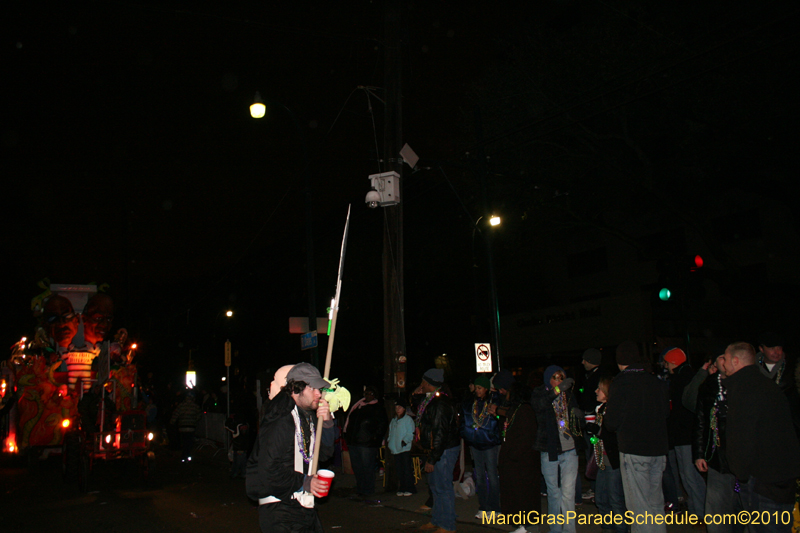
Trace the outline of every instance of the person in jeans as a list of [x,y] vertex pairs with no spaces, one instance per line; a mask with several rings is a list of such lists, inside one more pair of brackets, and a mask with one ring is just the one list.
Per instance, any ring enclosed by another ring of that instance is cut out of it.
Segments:
[[479,501],[479,510],[474,518],[482,518],[482,513],[501,512],[498,467],[498,458],[502,439],[500,426],[497,416],[492,415],[491,405],[499,403],[499,398],[492,401],[490,379],[485,376],[480,376],[474,380],[474,396],[467,399],[461,406],[461,436],[470,447],[474,464],[473,476]]
[[685,352],[679,348],[671,348],[665,352],[663,358],[667,369],[670,374],[668,379],[671,408],[667,422],[669,443],[670,449],[668,459],[669,463],[676,465],[680,480],[687,493],[688,510],[702,523],[705,507],[706,489],[704,480],[698,471],[692,459],[692,434],[696,419],[692,412],[684,406],[682,400],[685,389],[693,380],[695,373],[689,364]]
[[[595,504],[602,515],[610,514],[624,516],[626,511],[620,464],[619,451],[616,434],[603,423],[607,406],[608,394],[612,380],[611,376],[600,376],[595,394],[599,404],[596,410],[596,422],[586,424],[587,434],[592,435],[591,440],[593,446],[598,467],[596,483]],[[627,533],[627,525],[623,523],[619,524],[604,524],[601,529],[623,533]]]
[[424,393],[426,397],[419,406],[417,412],[417,438],[421,448],[427,452],[424,469],[428,476],[428,483],[433,496],[433,504],[430,523],[423,525],[420,529],[424,531],[431,530],[435,533],[447,533],[455,531],[456,524],[455,501],[455,493],[453,485],[453,476],[455,465],[459,455],[461,443],[459,434],[458,413],[456,405],[442,389],[444,382],[444,370],[433,368],[424,373],[422,383],[414,393]]
[[[708,516],[731,514],[736,514],[742,510],[736,490],[736,479],[729,469],[726,452],[727,442],[726,422],[727,418],[727,391],[724,386],[725,373],[723,367],[722,354],[714,365],[704,365],[706,377],[697,391],[695,407],[696,419],[693,441],[693,456],[697,469],[701,472],[707,472],[705,511]],[[712,521],[706,524],[708,533],[741,533],[744,529],[744,524],[740,522],[714,524]]]
[[582,448],[584,442],[580,425],[584,415],[576,407],[577,403],[572,393],[574,382],[573,378],[566,378],[564,370],[560,366],[552,365],[544,371],[544,384],[533,390],[531,403],[537,415],[538,429],[533,449],[540,452],[542,474],[546,480],[547,490],[548,513],[553,515],[564,514],[565,524],[550,524],[550,533],[573,533],[577,530],[575,520],[566,520],[567,517],[575,514],[575,501],[576,481],[579,461],[577,448]]
[[[668,388],[665,383],[650,373],[650,362],[641,357],[636,342],[626,340],[617,347],[616,358],[620,373],[612,380],[603,425],[610,430],[616,432],[620,454],[620,467],[626,507],[636,515],[664,515],[664,498],[662,490],[662,478],[665,467],[668,450],[667,421],[669,414]],[[666,533],[666,525],[648,521],[642,524],[633,523],[631,527],[632,533]]]
[[408,405],[403,399],[397,399],[395,406],[395,417],[390,421],[387,443],[388,450],[393,455],[397,474],[398,486],[397,496],[410,496],[416,493],[413,471],[413,462],[411,454],[411,449],[415,431],[414,421],[406,413]]

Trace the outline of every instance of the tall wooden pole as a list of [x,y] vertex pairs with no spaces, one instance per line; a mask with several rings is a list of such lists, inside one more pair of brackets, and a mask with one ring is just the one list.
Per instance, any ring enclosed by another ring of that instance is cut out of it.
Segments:
[[402,147],[402,91],[401,17],[400,0],[387,0],[385,10],[385,70],[384,74],[386,97],[384,117],[384,145],[383,149],[384,171],[393,171],[402,177],[398,181],[401,202],[397,205],[383,208],[384,218],[384,241],[382,261],[383,269],[384,316],[384,393],[401,392],[405,390],[405,382],[398,383],[399,376],[404,378],[406,352],[404,326],[403,242],[402,159],[399,153]]

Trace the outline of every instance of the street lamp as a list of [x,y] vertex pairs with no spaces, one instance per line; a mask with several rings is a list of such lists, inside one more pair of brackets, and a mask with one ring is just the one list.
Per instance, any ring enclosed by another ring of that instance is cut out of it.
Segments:
[[[307,271],[309,332],[317,322],[316,311],[316,297],[314,273],[313,228],[313,205],[311,195],[311,176],[309,170],[308,148],[306,139],[294,113],[286,106],[277,102],[270,102],[273,104],[284,109],[290,116],[301,142],[304,160],[303,165],[304,190],[306,210],[306,237]],[[255,94],[254,101],[250,106],[250,116],[258,120],[266,115],[266,107],[258,90]],[[312,347],[311,352],[311,365],[319,367],[317,347]]]
[[[492,237],[491,231],[485,234],[480,230],[479,222],[485,217],[481,216],[476,221],[474,225],[472,238],[473,242],[473,266],[477,268],[474,255],[474,243],[475,233],[479,232],[483,235],[486,248],[488,278],[489,284],[489,294],[492,317],[491,315],[492,341],[494,347],[494,352],[497,365],[496,371],[501,370],[501,345],[499,308],[496,287],[496,282],[493,263],[492,245],[491,241]],[[496,215],[490,215],[489,220],[490,226],[495,227],[501,225],[501,218]]]

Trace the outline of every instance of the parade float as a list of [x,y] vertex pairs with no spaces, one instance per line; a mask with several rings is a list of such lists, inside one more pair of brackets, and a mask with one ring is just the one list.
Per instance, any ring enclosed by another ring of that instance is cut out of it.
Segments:
[[153,434],[147,430],[144,406],[140,406],[135,359],[136,344],[129,341],[126,329],[118,329],[110,340],[113,320],[113,300],[95,285],[50,285],[41,283],[44,292],[32,300],[31,308],[39,323],[32,338],[23,337],[12,346],[9,359],[0,363],[0,434],[3,438],[3,452],[25,455],[31,463],[53,454],[61,454],[64,477],[68,480],[77,479],[82,490],[86,489],[93,464],[100,460],[131,459],[137,461],[144,476],[148,474]]

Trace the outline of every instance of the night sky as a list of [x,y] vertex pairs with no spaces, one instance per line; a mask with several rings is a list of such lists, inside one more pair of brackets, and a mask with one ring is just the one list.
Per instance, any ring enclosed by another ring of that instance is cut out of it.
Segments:
[[[43,277],[55,283],[106,283],[117,304],[115,327],[125,327],[141,340],[143,364],[177,374],[185,365],[190,347],[205,372],[221,372],[221,341],[230,336],[240,351],[239,366],[248,372],[299,359],[299,338],[287,334],[287,317],[307,314],[303,173],[307,163],[313,185],[317,313],[321,315],[334,291],[339,248],[348,202],[354,205],[336,355],[357,379],[379,381],[382,349],[381,212],[364,207],[369,174],[382,171],[384,67],[384,2],[353,1],[278,3],[86,2],[57,5],[41,2],[5,2],[2,8],[2,117],[0,139],[5,227],[3,334],[10,344],[35,326],[27,307]],[[646,215],[656,225],[676,220],[701,225],[729,190],[760,197],[794,213],[788,232],[800,229],[793,201],[797,192],[798,105],[793,81],[798,64],[797,9],[791,2],[674,2],[650,6],[633,1],[486,3],[438,1],[401,2],[404,138],[422,158],[417,172],[405,172],[406,330],[409,355],[427,367],[439,353],[470,349],[472,339],[463,339],[474,307],[472,226],[486,208],[496,210],[509,222],[495,240],[502,311],[515,312],[547,304],[545,283],[532,281],[531,266],[566,222],[627,231]],[[247,110],[257,90],[268,103],[268,116],[256,122]],[[219,312],[231,307],[237,315],[227,323]],[[488,175],[485,193],[478,176]]]

